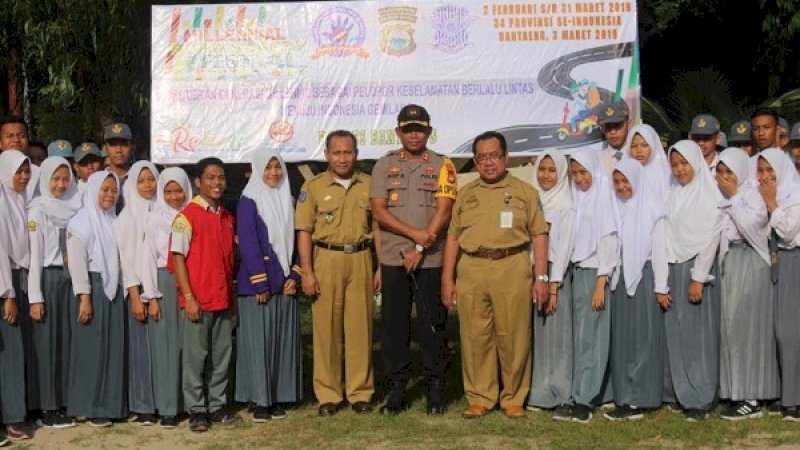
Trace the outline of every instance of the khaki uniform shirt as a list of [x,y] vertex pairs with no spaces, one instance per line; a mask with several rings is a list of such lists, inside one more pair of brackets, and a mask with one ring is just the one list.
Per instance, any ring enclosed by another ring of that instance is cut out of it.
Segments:
[[546,234],[548,230],[537,191],[529,184],[507,173],[503,179],[493,184],[486,184],[480,179],[473,181],[462,188],[454,206],[448,233],[457,237],[461,249],[468,253],[483,249],[490,250],[516,247],[530,242],[533,235]]
[[371,239],[371,218],[369,202],[370,176],[359,172],[354,173],[350,187],[346,191],[343,186],[336,182],[331,172],[327,171],[307,181],[303,185],[297,202],[295,218],[295,229],[310,232],[313,240],[337,245],[357,244]]
[[[372,172],[372,185],[369,197],[386,199],[389,212],[402,221],[415,228],[425,229],[436,212],[436,198],[456,199],[457,181],[455,167],[449,159],[428,150],[423,151],[416,159],[409,159],[406,151],[401,149],[391,151],[377,161]],[[381,228],[381,246],[380,263],[391,266],[402,266],[403,262],[401,251],[413,249],[415,245],[413,240]],[[426,268],[442,266],[444,232],[439,237],[432,247],[425,251],[421,267]]]

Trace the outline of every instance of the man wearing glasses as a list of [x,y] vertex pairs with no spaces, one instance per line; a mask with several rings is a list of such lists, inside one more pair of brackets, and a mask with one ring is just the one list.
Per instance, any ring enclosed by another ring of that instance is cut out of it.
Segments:
[[605,142],[601,151],[600,158],[610,175],[613,170],[614,164],[622,158],[623,154],[622,150],[626,142],[629,129],[629,110],[627,104],[622,100],[614,100],[607,104],[602,104],[597,107],[598,124],[605,138]]
[[[477,136],[472,148],[480,178],[462,187],[454,206],[445,245],[442,275],[442,302],[447,308],[458,307],[460,328],[463,384],[469,406],[462,412],[462,418],[473,419],[485,415],[498,404],[509,419],[525,417],[524,403],[531,383],[531,325],[533,305],[548,298],[548,228],[537,192],[531,185],[506,172],[508,157],[506,141],[502,134],[490,131]],[[533,247],[533,268],[530,252]]]

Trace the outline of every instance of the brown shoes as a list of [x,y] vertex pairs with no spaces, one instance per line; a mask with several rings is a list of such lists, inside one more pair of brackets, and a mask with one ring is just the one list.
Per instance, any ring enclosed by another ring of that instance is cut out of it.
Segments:
[[472,405],[463,410],[462,415],[461,413],[462,418],[470,419],[482,417],[488,413],[488,409],[482,406],[476,405]]
[[503,409],[504,414],[509,418],[513,418],[512,419],[525,417],[525,410],[520,406],[510,406]]

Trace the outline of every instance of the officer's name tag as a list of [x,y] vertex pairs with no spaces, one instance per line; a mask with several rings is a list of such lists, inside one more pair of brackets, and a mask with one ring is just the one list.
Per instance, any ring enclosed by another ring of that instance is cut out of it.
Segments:
[[512,228],[513,218],[513,211],[500,211],[500,228],[508,229]]

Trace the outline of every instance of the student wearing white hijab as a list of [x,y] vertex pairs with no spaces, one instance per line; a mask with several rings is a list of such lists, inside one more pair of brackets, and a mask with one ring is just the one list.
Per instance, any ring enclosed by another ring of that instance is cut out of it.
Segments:
[[115,174],[103,171],[90,175],[80,211],[69,221],[67,228],[67,252],[69,256],[68,267],[72,281],[74,294],[78,297],[77,321],[72,334],[70,357],[69,390],[67,397],[67,414],[76,417],[87,417],[91,426],[103,427],[112,426],[111,420],[127,418],[125,330],[126,307],[120,282],[120,264],[113,223],[116,219],[115,207],[118,197],[119,183]]
[[142,301],[140,288],[141,282],[141,265],[144,249],[145,219],[156,203],[157,181],[159,174],[154,164],[148,161],[136,161],[127,173],[128,182],[123,185],[122,192],[126,202],[114,225],[121,263],[123,283],[129,306],[127,351],[128,361],[129,409],[137,417],[133,420],[140,425],[152,425],[156,423],[155,403],[147,320],[147,305]]
[[644,180],[651,185],[652,191],[662,194],[662,201],[666,200],[670,187],[670,166],[664,149],[659,136],[655,129],[646,124],[640,124],[635,126],[630,130],[624,150],[625,155],[637,161],[643,166]]
[[603,415],[610,420],[637,420],[644,417],[643,410],[658,408],[661,404],[663,392],[663,358],[661,348],[661,336],[663,328],[663,313],[656,298],[668,295],[668,267],[665,235],[666,215],[663,196],[647,179],[647,170],[636,160],[624,157],[616,166],[612,175],[616,196],[616,204],[619,215],[619,228],[621,244],[621,268],[619,278],[613,293],[611,315],[611,352],[610,363],[616,409]]
[[30,312],[31,341],[34,351],[27,352],[28,364],[28,409],[42,409],[42,416],[38,424],[47,427],[62,428],[75,426],[75,419],[64,415],[59,411],[66,406],[66,395],[68,386],[70,343],[76,305],[72,292],[72,286],[66,266],[66,230],[68,222],[77,212],[82,202],[69,163],[65,158],[55,156],[45,159],[41,166],[39,185],[40,195],[29,204],[28,215],[28,232],[30,244],[30,265],[28,277],[28,297]]
[[665,336],[668,358],[668,368],[665,374],[665,398],[671,400],[672,391],[688,422],[705,419],[715,400],[719,378],[719,327],[720,307],[719,286],[712,271],[719,246],[723,215],[719,208],[722,196],[697,144],[689,140],[682,140],[671,146],[668,155],[671,165],[673,186],[667,201],[667,248],[668,252],[670,301],[661,305],[665,310]]
[[750,161],[747,153],[739,148],[728,148],[719,154],[716,169],[716,180],[724,198],[719,207],[724,213],[720,250],[722,302],[720,328],[720,398],[729,401],[720,413],[721,419],[736,420],[762,417],[762,401],[779,397],[779,376],[774,327],[773,285],[770,278],[771,259],[768,246],[769,230],[767,208],[751,175]]
[[573,355],[571,275],[569,266],[572,249],[575,212],[568,173],[568,160],[559,150],[546,150],[540,153],[534,165],[532,184],[538,191],[549,230],[548,258],[549,262],[549,297],[534,311],[533,370],[530,391],[527,401],[528,410],[550,409],[570,403],[573,371]]
[[284,404],[298,402],[302,397],[302,361],[300,336],[299,309],[295,296],[299,280],[294,240],[294,211],[286,166],[279,154],[270,149],[256,151],[253,157],[252,173],[237,206],[236,223],[241,261],[237,278],[238,302],[241,320],[237,336],[236,390],[235,397],[236,401],[255,403],[253,422],[265,422],[272,418],[285,418]]
[[[24,439],[30,437],[15,425],[24,422],[26,413],[25,354],[22,331],[19,326],[20,318],[28,314],[27,305],[21,278],[23,269],[27,269],[29,265],[29,250],[26,223],[27,187],[31,178],[30,160],[19,150],[5,150],[0,155],[0,297],[3,306],[0,324],[0,390],[3,394],[0,398],[0,422],[6,424],[6,430],[11,438]],[[5,440],[5,436],[0,432],[0,441]]]
[[572,396],[575,404],[557,408],[553,417],[557,420],[569,420],[584,423],[591,419],[593,408],[611,399],[608,375],[608,359],[610,342],[609,283],[619,260],[618,249],[619,243],[617,226],[612,213],[614,209],[610,182],[606,170],[601,164],[596,151],[592,149],[581,149],[571,154],[570,169],[572,184],[572,196],[576,211],[572,255],[572,299],[574,366],[573,371]]
[[139,272],[142,284],[141,298],[148,304],[148,319],[147,323],[152,370],[155,407],[161,417],[160,423],[163,428],[174,428],[179,424],[178,415],[180,411],[181,389],[181,373],[180,364],[182,341],[182,323],[174,278],[167,269],[167,263],[169,239],[173,221],[192,199],[191,183],[185,171],[179,167],[166,168],[159,176],[156,203],[144,220],[144,248],[141,254],[141,268]]
[[800,337],[800,304],[797,297],[800,290],[800,279],[797,275],[800,271],[800,179],[789,156],[779,148],[768,148],[757,154],[757,176],[760,192],[769,212],[769,222],[773,244],[770,249],[778,255],[772,257],[774,263],[776,256],[777,282],[775,286],[775,328],[781,374],[780,403],[783,410],[783,420],[796,422],[800,421]]

